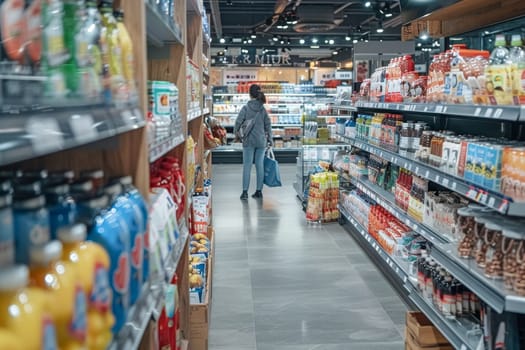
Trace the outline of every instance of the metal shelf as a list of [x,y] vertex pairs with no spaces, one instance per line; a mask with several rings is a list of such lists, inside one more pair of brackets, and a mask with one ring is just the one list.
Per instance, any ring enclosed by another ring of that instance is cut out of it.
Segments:
[[476,350],[482,335],[475,336],[469,336],[469,322],[464,319],[446,319],[440,312],[436,310],[435,306],[425,300],[414,285],[407,285],[410,293],[409,297],[414,303],[419,308],[450,342],[455,349],[468,350]]
[[[242,146],[235,147],[237,146],[223,145],[225,146],[220,146],[212,150],[213,153],[232,152],[242,152]],[[274,152],[274,153],[285,152],[296,152],[300,150],[300,148],[272,148]]]
[[139,109],[134,106],[116,108],[100,105],[59,108],[51,108],[40,111],[27,112],[18,114],[5,114],[1,116],[2,122],[0,129],[0,166],[84,145],[133,130],[145,126],[145,121]]
[[[111,344],[109,345],[108,350],[130,349],[138,349],[141,340],[143,336],[148,323],[152,317],[157,318],[161,311],[164,304],[164,294],[166,281],[162,280],[163,281],[149,282],[143,285],[139,298],[135,304],[129,309],[127,320],[124,326],[114,338]],[[178,240],[178,244],[175,245],[164,265],[164,270],[168,276],[171,276],[175,270],[186,246],[186,242],[189,236],[188,232],[182,233]]]
[[[263,91],[266,96],[291,96],[318,97],[330,97],[335,96],[334,94],[322,93],[317,94],[313,93],[289,93],[285,92],[279,93],[268,93]],[[246,96],[249,94],[247,93],[218,93],[214,92],[213,95],[216,96]]]
[[392,256],[385,251],[360,223],[355,220],[345,209],[339,206],[340,213],[344,216],[346,220],[350,222],[357,231],[372,247],[376,252],[379,257],[392,269],[404,284],[409,283],[410,277],[409,272],[408,262],[405,262],[398,258]]
[[408,263],[398,258],[390,256],[375,240],[362,225],[357,222],[344,208],[339,207],[340,212],[345,218],[365,240],[369,243],[376,253],[392,270],[403,283],[404,288],[409,292],[409,297],[416,305],[433,323],[451,343],[455,349],[475,350],[482,334],[477,337],[470,337],[468,336],[472,323],[463,318],[459,319],[447,319],[435,309],[435,307],[424,300],[415,286],[417,282],[414,277],[410,277]]
[[499,193],[485,189],[477,185],[471,184],[463,179],[421,162],[413,158],[401,155],[381,148],[381,147],[369,144],[363,141],[353,139],[340,135],[339,137],[351,145],[371,153],[399,166],[407,169],[417,175],[451,190],[464,196],[471,200],[484,205],[497,211],[502,214],[525,217],[525,203],[515,203],[510,199]]
[[144,0],[146,5],[146,31],[148,40],[156,46],[161,47],[168,44],[178,43],[182,45],[182,37],[181,30],[178,24],[175,23],[173,19],[169,18],[168,16],[161,12],[153,0]]
[[205,113],[199,108],[195,108],[190,110],[187,112],[187,121],[189,122],[198,118],[204,115]]
[[399,113],[404,112],[449,116],[455,116],[496,120],[509,121],[525,121],[525,109],[521,106],[495,106],[448,104],[407,103],[393,103],[371,102],[363,102],[359,101],[354,105],[359,109],[379,110]]
[[488,304],[496,311],[500,313],[506,311],[525,314],[525,298],[512,293],[505,289],[502,282],[487,278],[484,274],[482,270],[477,267],[476,263],[472,260],[460,258],[457,254],[457,249],[456,245],[447,241],[447,238],[430,228],[412,218],[404,213],[395,203],[394,196],[390,193],[364,179],[357,179],[350,176],[349,181],[373,200],[383,207],[401,221],[433,244],[430,254],[435,260],[466,286],[470,289],[476,292],[480,299],[484,301]]
[[155,143],[155,144],[149,146],[149,161],[154,162],[168,152],[184,142],[185,140],[184,136],[185,135],[181,134],[176,136],[172,136],[168,138]]

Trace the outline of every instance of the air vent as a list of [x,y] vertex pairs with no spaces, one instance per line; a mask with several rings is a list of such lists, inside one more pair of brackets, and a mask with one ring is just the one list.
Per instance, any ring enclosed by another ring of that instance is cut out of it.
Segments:
[[301,5],[297,11],[297,15],[299,18],[299,22],[294,26],[294,30],[298,32],[325,32],[334,29],[343,22],[343,18],[339,15],[334,15],[334,9],[332,5],[325,6],[321,5]]

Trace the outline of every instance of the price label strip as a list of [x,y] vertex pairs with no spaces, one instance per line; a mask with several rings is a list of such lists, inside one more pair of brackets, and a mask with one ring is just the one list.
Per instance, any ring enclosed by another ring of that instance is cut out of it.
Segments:
[[56,119],[52,118],[44,118],[40,117],[38,118],[30,118],[27,122],[26,127],[26,131],[30,139],[35,153],[40,154],[57,150],[62,149],[64,145],[64,136]]

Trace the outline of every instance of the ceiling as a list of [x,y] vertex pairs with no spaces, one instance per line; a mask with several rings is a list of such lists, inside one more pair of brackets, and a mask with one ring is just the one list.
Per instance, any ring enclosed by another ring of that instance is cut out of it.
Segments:
[[[212,47],[219,49],[227,47],[240,47],[304,49],[313,48],[346,51],[357,41],[400,40],[401,25],[430,11],[457,1],[458,0],[390,0],[376,1],[356,0],[352,1],[328,0],[204,0],[206,10],[210,15],[212,35]],[[380,27],[384,30],[378,33]]]

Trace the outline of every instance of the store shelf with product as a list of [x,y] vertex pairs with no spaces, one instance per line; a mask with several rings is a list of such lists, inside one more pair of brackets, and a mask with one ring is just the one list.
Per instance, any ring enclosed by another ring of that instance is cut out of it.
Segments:
[[149,42],[157,46],[163,46],[173,44],[183,44],[182,33],[179,23],[176,22],[172,11],[176,11],[177,7],[173,3],[171,8],[167,5],[163,8],[159,7],[157,1],[149,0],[144,0],[146,7],[146,33]]

